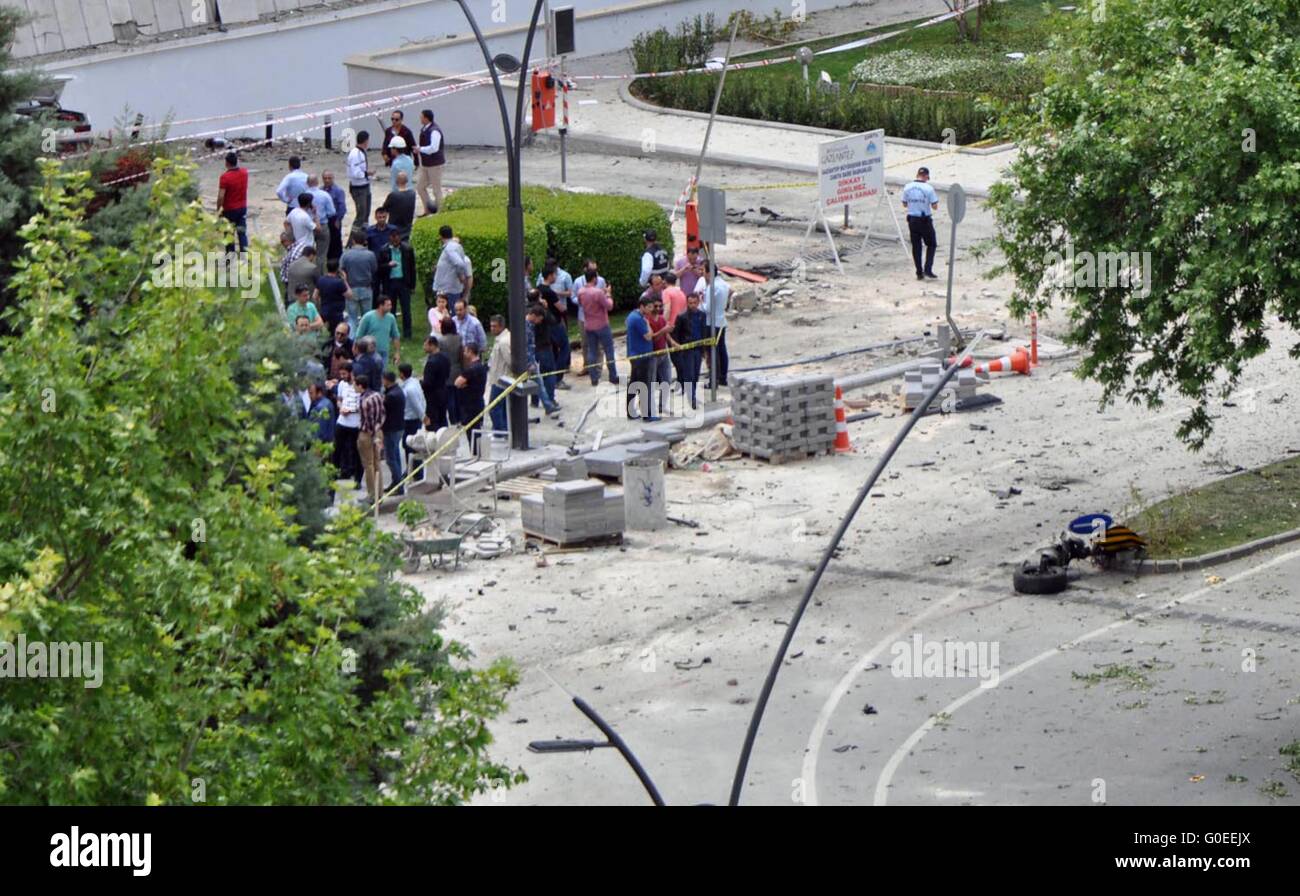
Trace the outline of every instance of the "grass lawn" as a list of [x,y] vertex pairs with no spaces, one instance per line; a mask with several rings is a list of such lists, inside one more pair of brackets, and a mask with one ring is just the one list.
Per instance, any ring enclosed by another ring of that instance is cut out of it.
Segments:
[[[1062,13],[1038,0],[1008,0],[996,5],[996,17],[985,24],[980,42],[975,45],[961,43],[955,21],[950,21],[904,33],[876,44],[817,57],[810,66],[810,79],[815,79],[821,70],[827,71],[835,81],[847,84],[852,80],[850,72],[863,59],[903,50],[919,52],[944,52],[956,47],[971,48],[977,53],[1000,57],[1007,52],[1018,51],[1027,53],[1045,48],[1052,29],[1051,19],[1076,13]],[[922,17],[907,22],[870,29],[850,35],[816,40],[805,44],[815,52],[858,39],[910,27],[930,18]],[[792,62],[737,74],[737,76],[778,77],[802,76],[802,68]],[[789,55],[790,49],[759,52],[736,57],[738,62]]]
[[1259,538],[1300,527],[1300,457],[1294,457],[1261,468],[1232,475],[1191,491],[1167,498],[1122,521],[1149,541],[1149,555],[1155,558],[1184,558],[1235,546]]

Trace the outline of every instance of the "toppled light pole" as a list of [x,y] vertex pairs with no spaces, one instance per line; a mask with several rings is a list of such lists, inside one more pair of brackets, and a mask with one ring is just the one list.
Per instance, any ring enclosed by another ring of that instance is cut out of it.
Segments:
[[[716,261],[711,244],[706,247],[710,270],[710,278],[708,298],[708,311],[710,326],[711,353],[710,358],[710,402],[717,402],[717,390],[719,379],[717,366],[718,362],[717,341],[718,337],[717,316],[714,293],[714,284],[716,280]],[[692,181],[693,187],[697,192],[704,161],[725,82],[728,68],[740,20],[736,16],[731,32],[726,53],[723,60],[720,78],[716,89],[706,130],[694,177]]]

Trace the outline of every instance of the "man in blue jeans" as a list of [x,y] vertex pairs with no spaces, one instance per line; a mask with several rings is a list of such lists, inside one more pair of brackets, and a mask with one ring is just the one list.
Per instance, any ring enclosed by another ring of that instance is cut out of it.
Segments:
[[[547,333],[545,305],[539,302],[529,308],[527,316],[527,354],[530,370],[534,373],[546,374],[554,370],[555,364]],[[534,378],[538,385],[538,398],[549,416],[558,416],[560,409],[553,396],[552,376],[542,376]]]
[[[631,312],[626,319],[627,354],[631,364],[631,370],[626,398],[626,412],[629,419],[641,418],[654,423],[658,418],[653,415],[652,395],[654,390],[655,362],[650,324],[647,319],[651,314],[655,299],[648,293],[641,296],[638,310]],[[633,412],[634,403],[638,408],[637,413]]]
[[[510,362],[511,343],[510,334],[505,326],[505,318],[501,315],[495,315],[490,318],[489,327],[494,340],[488,364],[488,382],[490,386],[490,400],[495,401],[507,388],[502,383],[512,381]],[[490,415],[493,432],[508,432],[508,401],[503,401],[491,408]]]
[[582,315],[582,323],[584,334],[584,358],[593,388],[600,383],[600,360],[603,353],[611,383],[617,385],[619,380],[615,363],[615,349],[608,315],[613,309],[613,302],[606,290],[600,283],[600,279],[595,269],[589,267],[584,275],[584,282],[577,294],[577,302]]

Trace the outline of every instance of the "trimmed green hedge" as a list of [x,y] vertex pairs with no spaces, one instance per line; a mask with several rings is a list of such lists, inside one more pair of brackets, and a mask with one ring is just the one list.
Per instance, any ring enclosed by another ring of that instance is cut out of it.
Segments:
[[[451,226],[474,266],[474,283],[471,300],[478,310],[480,319],[485,320],[493,314],[506,314],[508,296],[507,275],[508,243],[504,203],[493,208],[463,208],[416,220],[411,237],[411,244],[415,252],[419,283],[416,292],[425,297],[426,304],[432,304],[432,273],[442,249],[438,234],[441,225]],[[547,250],[547,229],[541,218],[526,212],[524,218],[525,252],[536,258],[544,257]]]
[[[641,257],[644,252],[643,231],[655,228],[665,250],[671,255],[674,249],[671,228],[666,212],[656,202],[615,194],[563,192],[536,186],[524,186],[521,199],[526,213],[546,223],[546,251],[534,251],[530,244],[528,251],[538,272],[546,254],[556,257],[564,268],[576,277],[586,257],[596,260],[620,307],[630,307],[642,290],[638,284]],[[483,186],[458,190],[445,200],[444,207],[453,210],[505,208],[508,190],[503,186]]]

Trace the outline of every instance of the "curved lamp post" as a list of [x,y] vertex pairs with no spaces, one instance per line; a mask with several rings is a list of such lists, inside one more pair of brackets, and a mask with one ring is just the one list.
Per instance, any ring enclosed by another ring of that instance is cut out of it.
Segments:
[[[545,0],[536,0],[520,62],[504,53],[493,57],[466,0],[457,0],[474,34],[491,77],[502,122],[508,169],[507,231],[508,237],[508,320],[511,337],[511,368],[517,377],[527,366],[524,267],[524,228],[521,192],[521,155],[523,104],[527,88],[525,84],[534,38]],[[512,449],[525,450],[529,448],[527,395],[516,389],[508,398]],[[498,71],[508,74],[518,71],[513,134],[505,95]]]

